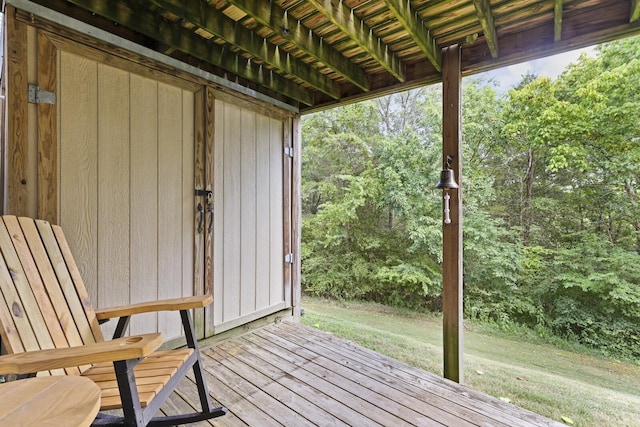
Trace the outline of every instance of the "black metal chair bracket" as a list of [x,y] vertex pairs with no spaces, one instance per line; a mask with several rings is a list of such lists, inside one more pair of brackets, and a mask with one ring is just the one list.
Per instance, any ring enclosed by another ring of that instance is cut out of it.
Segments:
[[[223,416],[227,413],[227,408],[223,407],[214,408],[209,395],[204,378],[204,373],[200,354],[191,317],[189,310],[180,310],[182,322],[188,347],[194,349],[194,351],[168,382],[145,408],[140,406],[133,370],[139,359],[114,362],[114,366],[124,408],[134,408],[124,412],[123,416],[114,416],[109,414],[99,413],[91,426],[134,426],[165,427],[185,424]],[[202,412],[160,417],[153,417],[178,384],[186,375],[189,369],[193,369],[194,376],[200,399]],[[125,316],[120,318],[113,339],[121,337],[128,325],[129,317]]]

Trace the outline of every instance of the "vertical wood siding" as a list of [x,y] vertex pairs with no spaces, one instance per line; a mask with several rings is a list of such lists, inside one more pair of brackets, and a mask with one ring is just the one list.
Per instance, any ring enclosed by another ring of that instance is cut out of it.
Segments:
[[283,185],[283,121],[259,113],[221,100],[215,101],[214,185],[215,204],[214,253],[214,325],[234,324],[234,320],[246,318],[256,313],[268,314],[271,307],[274,311],[284,307]]
[[[193,294],[193,260],[194,116],[194,93],[69,53],[61,52],[59,64],[59,218],[69,240],[94,304],[103,307]],[[180,325],[173,312],[133,317],[131,327],[133,334],[160,330],[168,339],[180,335]]]

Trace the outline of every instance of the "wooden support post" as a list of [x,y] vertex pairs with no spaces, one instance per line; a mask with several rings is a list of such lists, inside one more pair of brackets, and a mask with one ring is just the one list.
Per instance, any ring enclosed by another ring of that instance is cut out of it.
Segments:
[[462,270],[462,207],[461,203],[462,195],[461,166],[462,162],[461,137],[461,52],[458,44],[443,49],[443,165],[446,165],[447,156],[451,156],[453,160],[451,164],[455,178],[461,188],[448,191],[451,197],[450,202],[450,214],[451,222],[443,225],[443,339],[444,361],[444,377],[457,382],[463,382],[463,313]]
[[5,12],[6,34],[6,56],[5,65],[7,121],[6,146],[7,150],[5,193],[3,212],[21,216],[27,216],[35,214],[29,210],[29,196],[31,190],[35,191],[36,182],[31,182],[30,175],[28,128],[28,99],[27,95],[28,79],[28,66],[27,25],[15,19],[15,8],[8,6]]

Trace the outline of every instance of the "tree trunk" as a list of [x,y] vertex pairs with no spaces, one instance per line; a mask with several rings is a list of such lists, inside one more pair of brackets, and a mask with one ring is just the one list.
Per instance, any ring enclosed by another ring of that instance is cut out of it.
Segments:
[[528,247],[530,243],[530,234],[532,218],[531,206],[533,197],[533,188],[535,173],[535,160],[533,150],[527,150],[527,167],[524,178],[524,198],[522,202],[521,213],[521,225],[523,228],[523,244]]

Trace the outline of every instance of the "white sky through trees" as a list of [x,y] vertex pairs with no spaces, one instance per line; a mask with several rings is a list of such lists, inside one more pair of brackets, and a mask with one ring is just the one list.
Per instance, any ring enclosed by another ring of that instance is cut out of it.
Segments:
[[580,54],[584,52],[591,56],[595,56],[595,46],[576,50],[531,61],[529,61],[479,74],[486,79],[493,79],[500,84],[496,89],[498,92],[507,91],[519,83],[524,75],[530,72],[540,77],[546,76],[554,79],[571,63],[577,61]]

